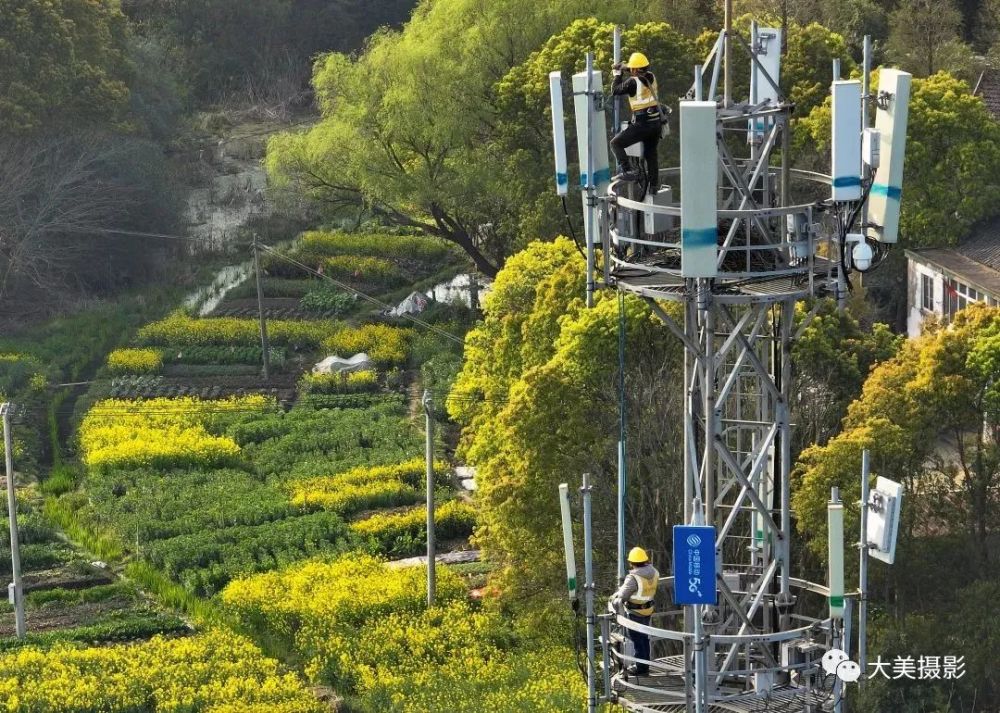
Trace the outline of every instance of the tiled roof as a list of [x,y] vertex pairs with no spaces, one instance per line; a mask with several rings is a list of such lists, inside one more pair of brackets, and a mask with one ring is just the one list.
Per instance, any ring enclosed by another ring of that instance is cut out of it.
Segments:
[[1000,297],[1000,218],[981,225],[956,248],[928,248],[905,251],[910,258],[926,264],[932,264],[952,276],[987,292],[996,297]]

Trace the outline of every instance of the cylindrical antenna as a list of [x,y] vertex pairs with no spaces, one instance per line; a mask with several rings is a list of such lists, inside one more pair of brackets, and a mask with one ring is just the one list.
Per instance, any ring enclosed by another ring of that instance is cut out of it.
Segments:
[[594,602],[593,557],[592,516],[590,473],[584,473],[581,490],[583,502],[584,524],[585,572],[585,590],[587,657],[588,702],[588,713],[596,713],[597,707],[596,681],[595,642],[595,626],[596,622]]
[[586,228],[587,248],[586,253],[587,273],[586,296],[586,306],[590,309],[594,304],[595,278],[595,258],[594,237],[596,228],[595,221],[596,183],[594,173],[594,122],[595,106],[593,90],[593,72],[594,56],[593,52],[588,52],[586,56],[587,128],[587,179],[585,187],[587,201]]
[[557,195],[564,196],[568,194],[568,173],[564,115],[562,89],[561,72],[555,70],[549,74],[555,166],[555,175]]
[[[621,26],[615,25],[613,35],[613,62],[616,64],[620,63],[622,58],[622,35]],[[612,133],[616,133],[621,130],[621,96],[613,96],[613,128]],[[621,167],[617,165],[617,156],[616,158],[616,167],[621,171]]]
[[573,603],[577,601],[577,579],[570,507],[568,484],[563,483],[558,486],[562,524],[564,551],[566,565],[568,596]]
[[828,504],[828,535],[829,571],[828,575],[829,589],[829,609],[831,618],[843,620],[844,610],[844,511],[838,488],[834,486],[831,490],[831,498]]
[[732,23],[732,0],[725,0],[724,7],[724,44],[723,49],[724,71],[724,101],[723,106],[728,109],[732,104],[731,89],[731,45]]
[[703,101],[703,66],[699,64],[695,66],[694,75],[694,101]]
[[[859,666],[863,672],[867,670],[867,634],[868,582],[868,557],[869,553],[867,531],[870,490],[869,480],[870,472],[870,454],[866,448],[862,453],[860,538],[859,575],[859,609],[858,646]],[[862,687],[866,677],[862,676],[860,680]]]

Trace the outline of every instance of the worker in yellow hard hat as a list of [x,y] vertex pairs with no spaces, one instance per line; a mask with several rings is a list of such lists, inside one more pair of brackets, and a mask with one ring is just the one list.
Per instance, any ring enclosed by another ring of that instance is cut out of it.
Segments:
[[626,169],[630,165],[626,149],[637,143],[642,142],[649,184],[648,193],[656,193],[659,184],[658,149],[664,119],[657,93],[657,81],[650,68],[650,62],[643,53],[633,52],[624,67],[620,62],[613,66],[612,94],[627,96],[631,111],[631,120],[627,127],[617,133],[610,142],[621,171],[614,179],[636,181],[639,177],[638,171]]
[[[648,626],[654,611],[654,600],[659,582],[659,573],[652,565],[645,550],[640,547],[635,547],[628,553],[629,572],[621,586],[611,599],[612,608],[619,611],[623,608],[628,618],[637,623]],[[634,644],[636,662],[628,668],[628,672],[639,675],[649,674],[650,646],[649,635],[628,628],[629,637]]]

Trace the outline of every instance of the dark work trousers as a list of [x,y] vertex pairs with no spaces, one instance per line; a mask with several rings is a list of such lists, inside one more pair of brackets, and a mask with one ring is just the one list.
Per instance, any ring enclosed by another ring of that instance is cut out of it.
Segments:
[[660,140],[660,124],[659,120],[632,122],[611,140],[612,149],[620,166],[628,166],[628,158],[625,149],[639,142],[643,143],[643,151],[650,185],[659,188],[657,148]]
[[[628,629],[628,634],[635,648],[635,658],[645,661],[650,661],[650,640],[647,634]],[[629,619],[639,624],[648,626],[652,617],[640,615],[629,610],[627,613]],[[636,665],[638,674],[649,674],[649,669],[648,664],[637,662]]]

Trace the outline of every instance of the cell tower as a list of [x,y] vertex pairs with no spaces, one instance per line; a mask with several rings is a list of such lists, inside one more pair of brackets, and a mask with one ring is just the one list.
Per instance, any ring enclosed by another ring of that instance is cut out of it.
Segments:
[[[726,24],[705,63],[695,68],[692,89],[679,103],[680,165],[648,178],[664,188],[652,195],[640,195],[634,184],[610,181],[601,76],[588,54],[586,71],[572,77],[586,222],[588,303],[596,289],[612,289],[642,297],[684,345],[684,506],[685,524],[707,528],[714,542],[697,578],[677,560],[696,550],[700,536],[684,531],[686,542],[675,542],[675,577],[662,578],[659,599],[672,597],[676,607],[658,613],[647,628],[617,613],[594,614],[592,574],[586,573],[591,711],[603,700],[642,712],[843,711],[844,681],[823,668],[823,656],[832,649],[852,649],[852,608],[865,600],[859,591],[844,593],[842,540],[831,536],[831,573],[826,585],[799,579],[792,570],[790,394],[792,344],[813,314],[795,326],[795,305],[820,296],[844,301],[852,274],[877,267],[897,238],[910,74],[882,68],[877,92],[870,91],[870,44],[867,39],[863,79],[840,81],[836,67],[832,87],[832,172],[827,176],[790,166],[790,120],[793,107],[779,86],[781,29],[752,26],[748,39],[732,31],[728,10]],[[568,184],[560,75],[551,76],[557,189],[564,195]],[[637,659],[623,643],[630,629],[648,634],[653,642],[649,676],[629,676],[625,666]],[[738,58],[751,64],[749,98],[733,98],[730,76]],[[619,463],[618,575],[624,577],[624,463]],[[830,504],[831,532],[842,531],[842,508],[835,493]],[[585,523],[587,570],[591,570],[588,516]],[[862,563],[873,545],[863,533]],[[615,60],[620,61],[620,36],[616,31]],[[572,541],[567,537],[567,557],[572,560]]]

